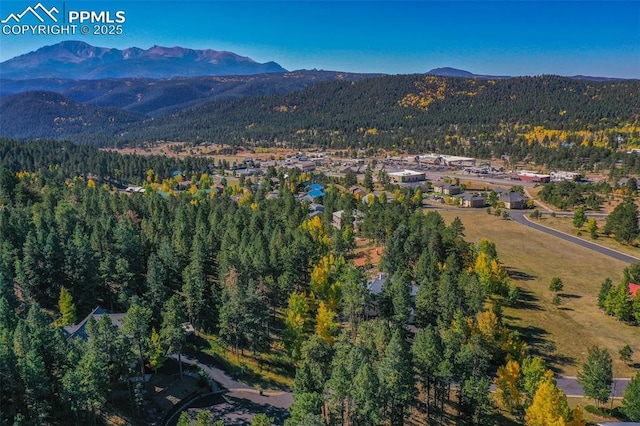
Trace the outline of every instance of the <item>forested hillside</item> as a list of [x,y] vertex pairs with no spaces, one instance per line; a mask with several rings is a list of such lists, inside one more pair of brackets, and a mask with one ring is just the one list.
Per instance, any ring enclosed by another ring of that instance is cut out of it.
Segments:
[[132,184],[142,184],[147,175],[147,171],[151,169],[159,176],[171,176],[173,171],[178,170],[189,174],[210,171],[211,161],[207,159],[190,157],[183,160],[162,156],[121,155],[116,153],[100,150],[94,147],[78,145],[69,142],[47,141],[27,142],[0,138],[0,168],[7,169],[16,172],[22,171],[33,172],[43,171],[45,176],[59,179],[72,178],[76,176],[93,176],[108,183],[121,185]]
[[11,96],[0,99],[0,126],[1,136],[17,135],[23,138],[37,138],[60,139],[71,138],[80,143],[87,141],[94,145],[107,145],[112,138],[121,134],[134,123],[141,123],[143,116],[114,108],[100,108],[80,103],[53,92],[34,91]]
[[[640,81],[629,81],[610,83],[598,83],[551,76],[518,78],[501,80],[478,80],[415,75],[381,77],[357,82],[332,82],[318,84],[309,89],[288,95],[248,99],[222,104],[212,104],[156,121],[145,133],[152,137],[161,137],[156,132],[192,138],[235,141],[246,140],[269,144],[279,140],[293,143],[340,147],[351,146],[371,146],[409,148],[434,144],[454,148],[470,144],[472,139],[485,142],[510,138],[514,141],[549,143],[569,142],[581,144],[588,141],[587,135],[580,137],[582,131],[593,131],[593,145],[608,146],[611,136],[624,135],[628,143],[630,135],[625,135],[624,125],[636,124],[640,113]],[[633,136],[637,142],[638,129],[634,128]]]
[[[623,158],[622,152],[640,145],[640,81],[632,80],[598,82],[550,76],[487,80],[441,77],[426,75],[397,75],[347,81],[320,82],[306,89],[287,94],[250,96],[239,99],[210,103],[191,109],[142,120],[127,113],[108,113],[58,98],[43,103],[40,98],[50,98],[54,95],[20,94],[4,99],[0,105],[3,136],[70,138],[77,142],[104,145],[119,145],[160,140],[172,140],[272,146],[276,144],[298,147],[317,146],[325,148],[380,148],[413,152],[438,151],[453,154],[467,154],[484,158],[509,153],[516,162],[524,159],[551,167],[581,168],[606,167]],[[189,105],[189,98],[199,98],[192,86],[173,86],[164,93],[160,85],[155,95],[143,96],[138,103],[132,103],[131,92],[120,100],[128,109],[161,112],[158,105],[172,100],[174,106]],[[114,103],[119,91],[115,89],[91,101],[98,103],[107,98]],[[266,81],[257,93],[264,93],[271,82]],[[220,93],[221,99],[233,94],[235,89]],[[238,90],[252,88],[243,83]]]

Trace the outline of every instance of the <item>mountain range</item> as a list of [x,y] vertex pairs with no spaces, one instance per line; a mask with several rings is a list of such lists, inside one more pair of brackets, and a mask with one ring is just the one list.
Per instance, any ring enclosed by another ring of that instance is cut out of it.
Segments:
[[287,71],[275,62],[259,63],[250,58],[241,56],[231,52],[211,50],[197,50],[178,47],[170,47],[154,46],[146,50],[135,47],[124,49],[96,47],[81,41],[65,41],[57,44],[43,47],[35,51],[21,55],[0,63],[0,78],[7,79],[57,78],[72,79],[137,78],[165,78],[179,76],[196,76],[247,75],[270,73],[282,73]]
[[622,80],[581,76],[569,77],[548,76],[520,77],[479,75],[453,68],[436,68],[425,74],[400,75],[366,74],[311,70],[287,71],[275,63],[262,64],[229,52],[156,47],[145,50],[133,48],[123,50],[95,47],[81,42],[62,42],[4,62],[0,66],[0,137],[67,139],[82,143],[108,145],[155,140],[213,141],[223,143],[293,143],[301,146],[312,144],[337,147],[370,146],[432,149],[444,139],[452,147],[461,139],[479,135],[488,140],[527,140],[522,134],[510,133],[512,129],[544,128],[575,132],[570,143],[585,143],[577,132],[587,129],[619,133],[613,142],[625,139],[626,126],[637,126],[640,115],[640,80]]

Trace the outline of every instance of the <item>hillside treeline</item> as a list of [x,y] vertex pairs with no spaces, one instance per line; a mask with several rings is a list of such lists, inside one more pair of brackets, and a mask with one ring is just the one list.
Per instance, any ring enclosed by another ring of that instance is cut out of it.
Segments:
[[640,81],[630,80],[597,82],[553,76],[484,80],[415,75],[396,75],[349,81],[319,82],[311,87],[288,94],[251,96],[238,99],[211,103],[146,119],[116,110],[105,110],[65,100],[58,95],[26,93],[4,99],[1,107],[3,136],[68,138],[77,142],[111,146],[161,140],[174,140],[242,145],[371,149],[399,150],[414,153],[431,151],[488,158],[509,154],[515,159],[527,159],[533,163],[550,167],[582,168],[606,167],[623,157],[622,151],[640,145]]

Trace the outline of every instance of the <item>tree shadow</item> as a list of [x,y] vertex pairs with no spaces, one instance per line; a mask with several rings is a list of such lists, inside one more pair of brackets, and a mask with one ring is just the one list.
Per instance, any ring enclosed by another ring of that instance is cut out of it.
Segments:
[[537,277],[510,267],[505,267],[505,271],[506,270],[509,277],[515,281],[530,281],[536,279]]
[[570,294],[565,293],[561,293],[557,295],[561,296],[559,297],[570,299],[577,299],[582,298],[582,295]]
[[[538,352],[539,355],[550,350],[555,351],[555,345],[546,338],[549,333],[545,330],[539,327],[528,325],[530,326],[515,326],[509,327],[514,331],[518,332],[524,342],[531,348],[532,352]],[[551,343],[552,347],[549,347]]]
[[538,302],[539,298],[530,291],[519,288],[519,296],[517,301],[512,305],[515,309],[534,310],[540,311],[543,310],[540,306]]
[[558,307],[559,310],[564,311],[575,311],[571,308],[565,307]]
[[576,360],[572,357],[560,354],[540,354],[546,360],[548,367],[556,374],[560,374],[561,370],[554,366],[572,366],[576,365]]

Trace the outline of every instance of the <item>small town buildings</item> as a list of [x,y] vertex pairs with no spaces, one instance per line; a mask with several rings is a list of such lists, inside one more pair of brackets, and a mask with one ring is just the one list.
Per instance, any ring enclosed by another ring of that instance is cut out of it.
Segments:
[[392,182],[397,183],[405,183],[418,182],[426,180],[426,174],[423,172],[419,172],[411,170],[406,169],[401,171],[387,173]]
[[459,185],[444,183],[440,183],[442,184],[438,184],[434,185],[433,190],[435,193],[439,193],[445,195],[456,195],[462,193],[461,188]]
[[125,191],[131,193],[143,193],[145,192],[145,188],[138,186],[130,186],[126,188]]
[[316,203],[310,203],[308,207],[310,212],[324,212],[324,206],[320,204]]
[[473,193],[465,192],[460,195],[462,207],[475,208],[481,208],[486,206],[486,198],[478,193]]
[[530,171],[523,170],[517,173],[518,179],[524,182],[545,183],[549,183],[551,180],[551,175],[532,172]]
[[297,167],[303,173],[310,172],[315,170],[315,165],[313,162],[305,161],[301,161],[294,165],[296,166],[293,167]]
[[550,179],[552,182],[567,181],[577,181],[581,178],[581,174],[576,172],[560,171],[555,171],[550,173]]
[[325,195],[323,191],[321,190],[311,190],[313,191],[309,191],[308,194],[310,196],[314,199],[320,198],[324,196]]

